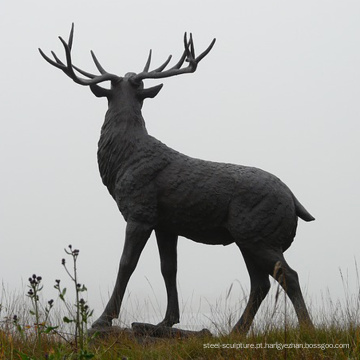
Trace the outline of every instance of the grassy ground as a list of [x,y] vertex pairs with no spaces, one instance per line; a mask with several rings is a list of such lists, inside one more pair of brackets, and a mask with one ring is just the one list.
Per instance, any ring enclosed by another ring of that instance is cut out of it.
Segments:
[[[61,359],[206,359],[360,359],[360,287],[358,270],[356,271],[357,289],[355,293],[351,290],[347,280],[340,273],[344,286],[345,302],[332,301],[331,296],[326,293],[318,310],[309,303],[316,329],[298,329],[294,312],[283,290],[273,284],[272,289],[256,318],[254,325],[246,336],[238,334],[230,334],[231,325],[235,323],[246,300],[246,296],[238,309],[231,308],[232,285],[211,310],[209,327],[214,336],[168,339],[145,337],[135,338],[132,332],[126,331],[106,336],[89,337],[86,330],[91,324],[92,311],[82,297],[86,287],[77,283],[76,262],[79,252],[70,246],[66,252],[70,259],[69,265],[63,258],[62,263],[74,286],[73,293],[76,300],[68,301],[68,293],[59,280],[55,280],[55,288],[58,292],[58,300],[43,301],[41,291],[43,286],[41,277],[33,275],[29,278],[28,293],[10,294],[3,287],[0,299],[0,360]],[[202,324],[202,319],[196,324]]]
[[39,349],[36,336],[27,336],[25,340],[10,331],[0,331],[0,359],[74,359],[83,358],[104,359],[360,359],[360,328],[319,328],[314,331],[298,331],[295,327],[286,331],[279,329],[272,330],[266,333],[252,333],[247,336],[233,335],[214,337],[197,337],[186,339],[162,339],[144,338],[140,341],[125,333],[100,339],[93,340],[89,345],[86,353],[81,354],[74,349],[74,344],[67,342],[55,335],[44,335]]
[[[274,304],[269,297],[270,306],[261,312],[255,321],[255,325],[246,336],[237,335],[229,335],[229,318],[217,316],[216,326],[211,329],[214,334],[217,328],[217,336],[194,337],[185,339],[174,339],[136,338],[128,332],[124,332],[105,337],[98,336],[86,343],[81,350],[74,340],[74,324],[63,324],[63,315],[55,311],[47,325],[60,324],[58,330],[47,333],[43,329],[40,338],[34,322],[31,303],[23,295],[7,297],[8,304],[3,304],[0,314],[0,359],[88,359],[252,359],[360,359],[359,297],[354,297],[343,305],[337,303],[328,308],[327,314],[315,317],[316,330],[299,329],[291,306],[284,302],[285,294],[281,293],[282,300]],[[17,312],[21,325],[22,331],[18,330],[13,320],[13,314]]]

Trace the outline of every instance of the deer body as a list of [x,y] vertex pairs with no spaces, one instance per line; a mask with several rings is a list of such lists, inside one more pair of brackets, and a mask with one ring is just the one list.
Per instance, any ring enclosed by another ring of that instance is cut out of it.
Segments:
[[[312,326],[301,292],[297,275],[284,260],[283,253],[291,244],[295,236],[298,217],[308,222],[314,219],[297,200],[288,187],[272,174],[256,168],[230,164],[213,162],[192,158],[175,151],[148,134],[141,112],[144,99],[156,96],[163,85],[145,89],[142,80],[148,78],[161,78],[195,71],[198,63],[212,48],[214,40],[205,52],[195,58],[193,42],[184,39],[185,50],[181,59],[173,68],[163,71],[170,59],[157,69],[149,72],[151,52],[143,73],[129,73],[122,77],[107,73],[101,66],[93,53],[93,59],[101,74],[96,76],[80,70],[71,63],[72,28],[68,44],[62,40],[67,56],[67,65],[63,64],[53,53],[55,61],[50,59],[41,51],[42,56],[53,65],[61,69],[77,83],[90,86],[95,96],[107,96],[109,106],[101,132],[98,148],[98,163],[101,176],[127,223],[124,247],[114,291],[102,315],[92,326],[97,327],[110,326],[119,313],[126,286],[136,266],[142,251],[151,233],[155,231],[160,254],[161,268],[166,287],[168,302],[166,313],[161,325],[171,326],[179,321],[179,308],[176,284],[178,236],[183,236],[200,243],[215,245],[236,243],[242,253],[250,275],[251,289],[249,300],[242,316],[234,327],[234,331],[247,332],[254,317],[270,286],[269,275],[273,276],[283,286],[294,305],[301,325]],[[111,89],[103,89],[97,84],[103,81],[111,81]],[[80,78],[75,74],[74,69],[89,78]],[[188,68],[181,67],[186,58],[189,63]]]
[[[227,245],[233,242],[243,243],[265,239],[271,244],[273,240],[285,249],[289,246],[289,233],[295,232],[297,222],[296,201],[287,186],[274,176],[260,169],[230,164],[213,162],[192,158],[175,151],[148,134],[140,110],[136,109],[115,112],[110,108],[106,115],[99,142],[98,159],[101,177],[126,220],[130,219],[151,225],[151,228],[172,232],[198,242],[209,244],[220,244]],[[270,213],[278,213],[278,223],[269,223]]]

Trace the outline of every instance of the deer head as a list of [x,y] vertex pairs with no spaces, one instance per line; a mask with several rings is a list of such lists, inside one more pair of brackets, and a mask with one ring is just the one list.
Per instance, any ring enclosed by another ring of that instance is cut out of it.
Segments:
[[[150,51],[146,64],[142,72],[138,73],[127,73],[123,77],[107,72],[100,64],[93,51],[91,51],[91,55],[96,66],[100,74],[97,75],[84,71],[72,64],[71,51],[73,42],[74,28],[74,24],[72,24],[68,42],[64,41],[62,37],[58,37],[64,46],[66,57],[66,64],[59,59],[54,52],[51,52],[55,60],[50,58],[39,48],[40,53],[44,59],[52,65],[60,69],[75,82],[81,85],[88,85],[96,97],[107,97],[110,105],[113,98],[117,102],[119,101],[127,103],[137,101],[141,104],[145,98],[154,98],[162,88],[163,84],[148,88],[144,88],[143,80],[148,79],[157,79],[169,77],[186,73],[191,73],[195,71],[199,62],[209,53],[217,39],[213,39],[211,43],[205,51],[196,57],[194,47],[193,39],[191,33],[188,41],[186,32],[184,35],[184,51],[179,61],[171,68],[165,70],[171,59],[171,54],[161,66],[149,72],[152,52]],[[111,84],[110,89],[103,88],[97,84],[110,80]],[[184,61],[189,63],[187,67],[182,67]],[[86,77],[78,77],[77,72]]]

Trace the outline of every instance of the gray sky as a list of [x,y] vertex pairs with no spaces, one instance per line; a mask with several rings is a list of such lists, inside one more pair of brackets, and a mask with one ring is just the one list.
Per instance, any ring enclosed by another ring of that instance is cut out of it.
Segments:
[[[80,249],[79,268],[81,281],[88,286],[88,300],[98,316],[114,284],[124,239],[125,222],[100,179],[96,159],[97,141],[107,105],[105,100],[95,98],[87,88],[75,84],[60,71],[47,64],[38,54],[38,46],[48,53],[53,50],[63,59],[63,50],[57,35],[67,38],[71,24],[75,21],[74,62],[83,69],[95,72],[89,51],[93,49],[104,67],[110,72],[122,75],[130,71],[142,71],[149,49],[153,48],[153,65],[158,66],[171,53],[176,61],[183,51],[183,31],[193,32],[197,52],[207,47],[214,36],[218,39],[212,51],[201,63],[196,73],[163,80],[164,87],[157,97],[144,102],[143,114],[149,132],[168,145],[190,156],[259,167],[276,175],[288,185],[303,204],[317,219],[311,223],[299,222],[297,238],[285,255],[292,267],[298,271],[307,302],[316,304],[328,289],[334,300],[345,297],[339,271],[348,272],[350,293],[357,292],[355,263],[360,253],[358,217],[360,200],[359,180],[360,80],[360,3],[356,1],[249,1],[134,1],[16,1],[2,0],[0,22],[2,85],[0,89],[0,170],[0,236],[2,247],[0,255],[0,276],[9,292],[20,290],[31,273],[42,274],[47,298],[55,297],[54,278],[67,279],[60,263],[68,243]],[[244,306],[240,285],[249,290],[249,280],[242,257],[236,246],[206,246],[182,239],[179,243],[179,285],[181,306],[189,311],[208,312],[206,302],[214,304],[234,282],[234,309],[240,311]],[[128,287],[129,295],[124,311],[133,312],[136,305],[148,300],[155,308],[155,318],[159,321],[165,309],[165,291],[159,268],[159,258],[154,238],[150,238]],[[148,87],[159,82],[147,81]]]

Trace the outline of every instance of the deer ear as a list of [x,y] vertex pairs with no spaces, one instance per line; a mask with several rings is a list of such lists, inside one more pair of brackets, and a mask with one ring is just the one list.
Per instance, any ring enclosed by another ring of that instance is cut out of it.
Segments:
[[150,88],[138,90],[137,92],[137,96],[139,100],[143,100],[146,98],[154,98],[159,92],[163,86],[163,84],[160,84],[158,85]]
[[105,97],[109,98],[111,94],[111,90],[103,88],[96,84],[91,84],[90,87],[91,90],[96,97]]

